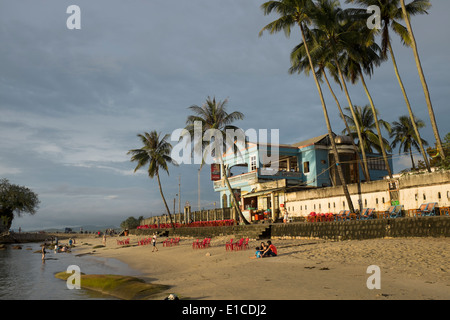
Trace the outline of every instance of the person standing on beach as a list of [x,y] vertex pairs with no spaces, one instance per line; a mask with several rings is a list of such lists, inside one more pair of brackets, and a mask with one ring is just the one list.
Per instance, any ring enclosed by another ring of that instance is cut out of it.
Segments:
[[152,240],[152,244],[153,248],[152,247],[152,252],[154,252],[155,248],[157,252],[158,250],[156,247],[156,234],[153,234]]
[[103,236],[103,238],[102,242],[103,246],[106,246],[106,232]]
[[45,259],[45,255],[46,253],[45,248],[45,244],[40,246],[42,247],[41,248],[42,260],[43,262]]

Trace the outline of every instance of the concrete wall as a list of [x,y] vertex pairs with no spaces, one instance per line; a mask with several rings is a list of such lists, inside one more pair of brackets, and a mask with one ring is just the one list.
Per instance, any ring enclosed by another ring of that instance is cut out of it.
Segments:
[[[422,203],[437,202],[439,206],[450,206],[450,172],[437,172],[433,173],[421,174],[404,176],[398,178],[399,184],[399,203],[404,206],[404,210],[417,209]],[[306,216],[313,211],[317,213],[337,213],[342,210],[348,210],[349,208],[341,186],[333,187],[314,189],[289,193],[285,193],[285,205],[291,216],[296,217]],[[366,207],[373,208],[377,211],[385,211],[391,205],[388,184],[389,180],[379,180],[366,183],[348,185],[348,187],[355,209],[366,208]]]
[[317,222],[311,223],[307,222],[283,224],[282,223],[272,224],[261,224],[245,226],[241,225],[237,226],[221,227],[181,228],[174,230],[169,229],[163,230],[150,229],[144,230],[131,230],[131,234],[146,236],[151,236],[155,231],[165,232],[167,236],[172,237],[178,236],[182,237],[199,238],[223,236],[229,235],[236,238],[245,237],[252,239],[273,239],[288,238],[311,239],[321,239],[337,241],[371,239],[393,237],[450,237],[450,216],[434,217],[402,218],[359,221],[325,222]]
[[430,217],[408,218],[387,219],[360,221],[328,222],[312,223],[274,224],[271,229],[271,237],[275,239],[278,238],[295,238],[322,239],[339,241],[344,240],[357,240],[381,238],[392,237],[450,237],[450,217],[443,216],[441,217]]

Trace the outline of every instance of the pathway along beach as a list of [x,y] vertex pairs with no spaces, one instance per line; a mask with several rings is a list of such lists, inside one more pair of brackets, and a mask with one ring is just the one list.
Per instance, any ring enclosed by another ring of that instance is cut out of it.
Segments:
[[[167,293],[174,293],[182,299],[207,300],[342,300],[426,300],[430,299],[445,300],[450,299],[450,240],[446,238],[399,238],[333,242],[321,240],[271,240],[278,249],[279,256],[259,259],[249,259],[261,241],[250,240],[248,250],[234,251],[225,251],[225,244],[232,236],[212,238],[210,248],[200,249],[192,249],[192,242],[196,239],[182,238],[178,246],[164,247],[162,241],[167,238],[158,238],[158,251],[153,253],[151,244],[138,246],[138,242],[143,236],[130,236],[130,245],[126,246],[117,244],[118,237],[107,237],[106,247],[92,248],[102,244],[102,238],[79,239],[74,254],[94,254],[102,257],[115,258],[127,264],[132,268],[143,273],[145,280],[152,283],[172,286],[160,298]],[[371,265],[380,267],[380,281],[381,289],[368,289],[367,282],[372,273],[366,273]],[[82,244],[89,241],[89,245]]]

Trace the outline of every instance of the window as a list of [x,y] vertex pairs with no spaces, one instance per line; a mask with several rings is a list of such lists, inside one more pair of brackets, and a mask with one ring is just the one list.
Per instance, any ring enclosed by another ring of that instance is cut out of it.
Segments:
[[305,162],[303,164],[303,173],[309,173],[310,171],[309,165],[309,161]]
[[387,168],[383,158],[381,157],[372,158],[369,158],[367,162],[368,164],[368,169],[371,170],[387,170]]
[[256,160],[256,156],[251,156],[250,159],[250,171],[253,171],[257,169]]

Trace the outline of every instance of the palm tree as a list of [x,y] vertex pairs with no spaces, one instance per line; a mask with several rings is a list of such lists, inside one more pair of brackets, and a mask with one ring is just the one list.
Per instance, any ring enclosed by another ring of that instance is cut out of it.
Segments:
[[[335,101],[341,117],[344,123],[348,135],[351,136],[351,131],[345,117],[340,103],[328,79],[326,71],[327,68],[337,83],[340,85],[335,65],[328,61],[325,50],[319,46],[318,51],[314,48],[317,40],[313,38],[313,34],[310,32],[306,32],[308,45],[313,53],[313,60],[317,71],[314,71],[320,81],[325,80],[327,86]],[[289,69],[290,74],[303,72],[308,76],[311,70],[308,58],[304,49],[304,44],[300,43],[291,51],[291,66]],[[356,152],[358,162],[361,167],[363,173],[367,179],[365,167],[361,161],[359,153]],[[355,150],[358,150],[353,139],[350,139]]]
[[[394,148],[399,144],[399,154],[404,153],[409,153],[411,158],[412,166],[412,170],[415,170],[415,165],[412,150],[414,148],[420,152],[420,146],[419,148],[418,138],[413,127],[411,119],[407,116],[401,116],[398,121],[394,121],[393,124],[391,135],[390,137],[395,139],[392,142],[391,147]],[[416,118],[416,128],[423,128],[426,124],[421,120]],[[422,139],[421,144],[427,146],[428,144],[427,140]]]
[[167,141],[171,135],[167,134],[163,137],[155,131],[149,132],[151,133],[137,134],[144,146],[142,148],[129,150],[127,154],[132,156],[130,161],[138,163],[134,171],[135,172],[148,164],[148,174],[150,178],[157,177],[160,193],[173,228],[175,228],[173,223],[171,214],[163,193],[159,174],[160,170],[165,170],[169,175],[168,164],[172,164],[177,165],[170,155],[171,155],[172,145]]
[[[431,122],[437,145],[442,160],[445,160],[445,155],[443,147],[441,141],[436,121],[429,91],[421,63],[414,34],[412,28],[410,21],[410,16],[406,7],[404,0],[400,0],[403,15],[403,19],[405,20],[411,42],[411,45],[413,50],[417,68],[419,73],[419,75],[423,88],[427,104],[427,106]],[[429,3],[429,0],[421,0],[421,2]],[[417,2],[418,0],[412,1]],[[428,5],[431,6],[431,4]]]
[[371,32],[366,32],[367,28],[365,26],[360,29],[361,40],[353,45],[347,50],[343,56],[343,67],[347,76],[354,85],[358,79],[360,79],[371,106],[374,123],[376,128],[381,152],[390,178],[393,177],[392,172],[387,157],[384,140],[381,131],[378,119],[378,113],[375,107],[373,99],[369,91],[364,76],[364,72],[370,76],[373,72],[373,68],[381,63],[382,58],[377,53],[380,49],[378,45],[374,43]]
[[[226,138],[226,130],[230,129],[237,130],[239,129],[235,126],[231,125],[231,123],[237,120],[242,120],[245,116],[240,112],[236,111],[229,113],[226,111],[228,100],[220,101],[216,101],[215,97],[213,98],[208,97],[206,101],[202,106],[193,105],[188,108],[195,114],[188,116],[186,123],[187,124],[186,129],[193,137],[196,125],[198,123],[201,127],[203,137],[206,131],[210,129],[214,129],[222,135],[224,144],[229,143]],[[202,150],[202,162],[200,167],[200,171],[205,162],[205,158],[210,155],[207,151],[211,150],[208,147],[214,146],[213,150],[217,151],[222,150],[222,146],[217,144],[220,141],[206,141],[202,138],[194,141],[194,152],[197,150]],[[226,172],[227,170],[224,165],[222,154],[215,154],[214,156],[218,159],[221,165],[221,172],[223,173],[223,177],[229,191],[234,199],[233,203],[235,208],[244,224],[250,224],[243,215],[237,200],[229,182],[228,176]]]
[[[323,47],[328,53],[328,60],[332,62],[336,67],[337,74],[341,85],[346,97],[353,119],[357,119],[351,98],[349,94],[346,82],[340,62],[340,58],[345,51],[352,45],[361,40],[359,29],[354,27],[355,23],[347,13],[339,7],[339,1],[327,0],[318,0],[313,20],[316,27],[313,31],[317,40],[317,44]],[[365,150],[361,149],[366,180],[370,182],[370,177]],[[361,140],[358,120],[354,122],[357,128],[358,139]]]
[[[378,135],[374,130],[376,128],[374,116],[370,106],[366,105],[365,107],[355,106],[356,119],[359,125],[358,127],[361,131],[359,136],[361,136],[361,140],[358,140],[358,147],[360,151],[365,150],[370,153],[374,153],[374,150],[381,153],[381,148]],[[358,138],[358,134],[356,133],[357,127],[354,120],[352,116],[344,115],[349,123],[353,138]],[[385,128],[389,132],[391,132],[391,127],[389,123],[381,119],[378,119],[379,124]],[[383,137],[383,143],[385,147],[388,151],[392,151],[389,142]],[[344,108],[349,112],[349,107]]]
[[[401,89],[416,136],[419,137],[418,142],[427,170],[431,172],[430,166],[426,152],[422,144],[419,131],[414,121],[412,121],[415,117],[401,77],[398,68],[391,42],[390,30],[391,30],[398,34],[405,45],[410,46],[411,41],[406,28],[398,21],[402,19],[402,11],[399,5],[399,0],[347,0],[346,2],[355,3],[365,8],[374,5],[378,6],[380,9],[380,18],[383,23],[382,29],[378,32],[381,34],[382,54],[383,59],[387,57],[387,51],[389,51],[397,79]],[[426,9],[429,7],[428,1],[414,1],[406,6],[407,12],[411,15],[427,13]],[[362,14],[360,11],[358,14]]]
[[[283,30],[286,36],[290,36],[292,26],[299,26],[306,54],[307,55],[311,70],[314,70],[314,63],[309,50],[306,39],[305,30],[310,23],[317,10],[315,4],[310,0],[281,0],[279,1],[269,1],[264,3],[261,7],[265,15],[267,15],[274,11],[281,17],[267,25],[259,32],[260,37],[266,29],[272,34]],[[320,98],[328,132],[329,139],[331,143],[337,166],[338,175],[342,183],[343,191],[349,205],[350,212],[355,212],[351,198],[346,184],[341,166],[339,165],[340,161],[331,126],[326,105],[321,87],[315,72],[312,72],[313,76]]]

